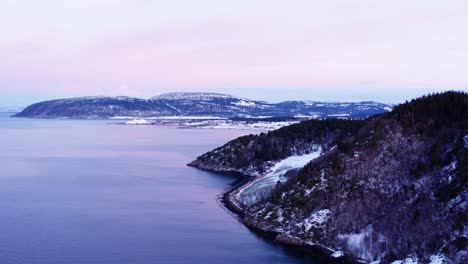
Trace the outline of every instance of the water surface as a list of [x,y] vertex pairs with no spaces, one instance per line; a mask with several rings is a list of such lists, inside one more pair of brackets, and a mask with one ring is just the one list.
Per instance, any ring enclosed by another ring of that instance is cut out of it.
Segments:
[[234,182],[234,178],[212,174],[184,166],[197,156],[236,137],[249,133],[245,131],[176,129],[169,127],[112,125],[104,121],[14,119],[3,113],[0,117],[0,263],[52,264],[56,263],[119,264],[142,263],[301,263],[313,261],[261,238],[246,228],[223,208],[218,200],[219,195]]

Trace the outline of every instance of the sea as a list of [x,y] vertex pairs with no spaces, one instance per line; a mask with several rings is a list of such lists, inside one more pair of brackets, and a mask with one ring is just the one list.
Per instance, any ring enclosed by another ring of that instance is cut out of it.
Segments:
[[199,155],[242,135],[259,132],[254,131],[219,129],[178,129],[174,127],[118,124],[114,121],[96,120],[60,120],[11,118],[12,113],[0,113],[0,264],[7,264],[135,264],[170,263],[256,263],[319,263],[317,259],[299,250],[285,247],[258,235],[247,228],[221,204],[220,196],[234,184],[237,178],[205,172],[185,165]]

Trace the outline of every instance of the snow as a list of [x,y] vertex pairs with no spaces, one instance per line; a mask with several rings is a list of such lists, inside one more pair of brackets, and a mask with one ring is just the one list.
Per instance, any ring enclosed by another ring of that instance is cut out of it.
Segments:
[[389,112],[393,110],[391,109],[393,108],[389,107],[385,106],[387,107],[383,107],[383,109]]
[[162,120],[226,120],[227,118],[212,116],[162,116],[158,117],[151,117],[147,119]]
[[131,120],[136,119],[136,117],[130,116],[113,116],[115,117],[111,117],[108,119],[115,120]]
[[[216,129],[225,129],[248,130],[275,130],[285,126],[288,126],[299,122],[295,121],[292,121],[290,122],[253,122],[255,123],[249,122],[222,122],[215,124],[208,124],[204,126],[197,127],[195,128]],[[190,124],[186,125],[190,126]]]
[[440,264],[449,263],[449,262],[446,257],[442,254],[438,253],[440,254],[435,254],[430,256],[430,260],[429,264]]
[[364,259],[371,259],[373,255],[369,251],[368,244],[372,239],[372,233],[373,229],[371,225],[364,228],[358,233],[344,234],[338,234],[338,239],[342,240],[346,243],[347,249],[358,257]]
[[124,124],[133,125],[146,125],[150,124],[147,120],[143,119],[133,119],[135,120],[128,121]]
[[344,256],[344,252],[342,251],[336,251],[330,256],[334,258],[339,258]]
[[153,100],[201,100],[203,101],[212,100],[216,98],[226,99],[231,98],[236,98],[236,97],[229,95],[225,94],[213,93],[206,93],[186,92],[188,93],[182,92],[177,92],[175,93],[168,93],[159,95],[152,98],[150,99]]
[[99,95],[97,96],[91,96],[77,97],[61,99],[56,99],[59,101],[69,102],[73,102],[85,100],[92,100],[97,101],[105,99],[106,100],[110,99],[117,100],[125,101],[129,101],[144,100],[142,99],[126,96],[113,96],[115,97],[109,96],[105,96]]
[[60,100],[72,101],[83,100],[89,100],[104,99],[108,99],[113,97],[101,96],[103,95],[99,95],[97,96],[91,96],[75,97],[71,98],[59,99]]
[[112,120],[129,120],[142,119],[154,121],[155,125],[174,126],[186,129],[227,129],[261,131],[268,131],[278,129],[282,127],[291,125],[300,122],[298,121],[270,122],[260,121],[256,122],[246,121],[233,121],[226,118],[213,116],[169,116],[149,117],[119,116],[109,118]]
[[330,114],[327,116],[332,117],[348,117],[351,115],[346,113],[342,113],[340,114]]
[[450,183],[453,179],[454,173],[456,169],[457,165],[457,161],[455,160],[448,165],[442,168],[443,173],[444,171],[444,176],[446,177],[442,177],[446,180],[446,182]]
[[466,135],[463,137],[464,143],[464,147],[467,148],[468,148],[468,135]]
[[167,103],[165,105],[174,110],[178,112],[179,113],[184,113],[182,111],[171,105]]
[[232,104],[236,105],[237,106],[254,106],[256,105],[255,102],[245,101],[246,100],[241,100],[238,102],[233,102]]
[[[226,120],[227,118],[212,116],[154,116],[152,117],[145,117],[145,119],[150,120]],[[110,117],[110,119],[117,120],[129,120],[138,119],[138,117],[132,116],[113,116],[115,117]]]
[[416,256],[413,256],[409,257],[405,258],[407,259],[393,261],[391,264],[418,264],[418,258]]
[[320,156],[322,150],[320,146],[315,146],[315,151],[301,156],[292,156],[278,162],[273,166],[267,174],[260,176],[256,179],[250,183],[239,189],[238,195],[238,199],[243,203],[250,206],[258,202],[263,198],[269,195],[271,191],[276,185],[278,181],[282,182],[286,181],[285,174],[290,170],[303,168],[306,165],[312,160]]
[[357,109],[360,110],[367,110],[372,109],[368,106],[358,106]]
[[301,223],[296,225],[299,226],[303,226],[305,227],[305,231],[307,232],[313,227],[318,228],[323,224],[328,221],[328,219],[330,215],[330,210],[328,209],[323,209],[313,213]]
[[316,119],[320,117],[320,116],[315,114],[313,115],[309,115],[300,114],[293,116],[296,118],[313,119]]
[[238,117],[244,118],[257,119],[262,119],[271,118],[275,116],[260,116],[244,115],[239,115]]

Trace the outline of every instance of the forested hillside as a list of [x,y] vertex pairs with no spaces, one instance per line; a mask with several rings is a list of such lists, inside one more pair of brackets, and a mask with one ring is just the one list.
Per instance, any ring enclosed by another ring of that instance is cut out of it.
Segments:
[[342,144],[341,140],[345,137],[357,132],[366,122],[361,120],[326,119],[324,120],[312,120],[306,121],[266,133],[262,133],[258,135],[248,135],[234,140],[221,147],[207,153],[201,156],[189,165],[212,171],[223,172],[236,172],[241,174],[253,176],[264,171],[267,161],[277,161],[293,155],[298,155],[308,153],[315,145],[319,145],[326,149],[336,144]]
[[[281,159],[293,153],[306,151],[309,144],[322,144],[327,146],[323,155],[311,162],[285,183],[279,183],[268,198],[246,209],[243,220],[247,225],[258,229],[277,233],[276,241],[297,245],[318,245],[344,254],[368,262],[375,261],[390,263],[397,260],[425,263],[468,263],[468,257],[468,180],[468,94],[463,92],[448,92],[425,96],[397,106],[393,111],[361,121],[328,120],[307,122],[263,135],[246,137],[233,141],[213,152],[198,158],[202,164],[226,164],[234,168],[244,168],[250,164],[258,165],[267,160]],[[213,168],[222,170],[224,165]]]

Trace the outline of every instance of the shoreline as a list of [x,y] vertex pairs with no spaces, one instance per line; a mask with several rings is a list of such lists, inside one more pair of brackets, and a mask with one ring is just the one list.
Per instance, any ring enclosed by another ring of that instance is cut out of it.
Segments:
[[[346,256],[335,258],[331,256],[335,251],[319,245],[308,245],[303,241],[294,239],[294,243],[286,238],[282,239],[278,237],[283,233],[280,232],[265,230],[250,224],[244,221],[245,212],[244,209],[240,208],[235,201],[233,201],[232,195],[241,188],[253,180],[252,177],[243,175],[239,173],[234,174],[240,178],[234,182],[232,187],[220,195],[220,200],[225,209],[226,209],[231,213],[246,227],[257,235],[265,239],[290,249],[298,250],[304,253],[305,255],[313,257],[324,263],[339,264],[355,264],[362,263],[353,258]],[[220,175],[234,175],[231,173],[225,173],[217,171],[209,171],[209,172]],[[190,165],[188,166],[195,167]]]

